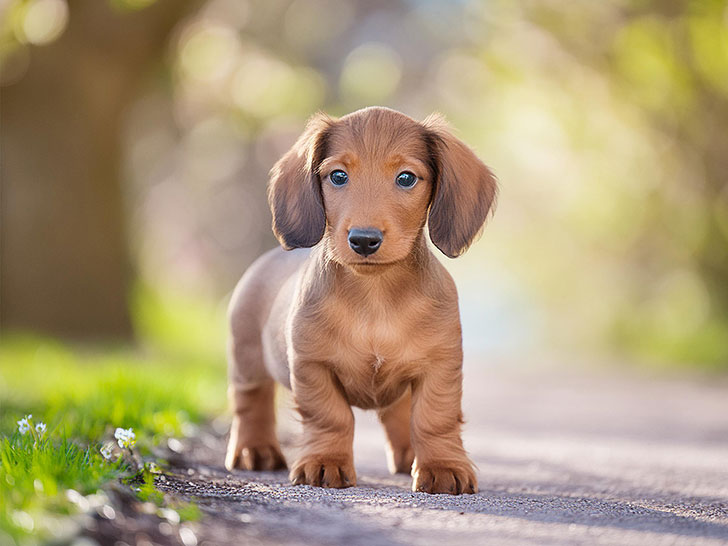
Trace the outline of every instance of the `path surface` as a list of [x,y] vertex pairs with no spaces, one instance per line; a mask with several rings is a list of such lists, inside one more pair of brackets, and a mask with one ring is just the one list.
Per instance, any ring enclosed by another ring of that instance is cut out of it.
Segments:
[[[358,411],[355,451],[359,487],[343,490],[290,486],[285,473],[226,472],[222,466],[224,439],[212,431],[202,433],[196,441],[185,444],[181,456],[172,457],[174,474],[158,485],[184,498],[196,497],[207,518],[197,531],[199,544],[343,544],[347,545],[430,544],[530,544],[701,545],[728,544],[728,381],[722,380],[653,379],[622,372],[559,372],[555,371],[466,366],[464,404],[466,418],[465,445],[479,468],[480,493],[458,497],[410,492],[410,478],[387,474],[382,434],[373,415]],[[291,425],[283,419],[284,438],[289,438]]]

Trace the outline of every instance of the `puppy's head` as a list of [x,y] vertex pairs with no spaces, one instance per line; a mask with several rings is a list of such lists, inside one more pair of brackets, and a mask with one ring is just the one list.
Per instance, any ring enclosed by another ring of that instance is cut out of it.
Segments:
[[390,109],[374,107],[357,111],[336,120],[320,113],[310,119],[304,132],[296,143],[272,169],[269,190],[269,201],[273,215],[273,229],[283,248],[311,247],[325,237],[330,258],[358,269],[398,262],[409,254],[428,220],[430,239],[446,256],[455,257],[463,253],[481,230],[494,201],[497,189],[495,177],[465,144],[451,134],[441,116],[431,116],[421,123]]

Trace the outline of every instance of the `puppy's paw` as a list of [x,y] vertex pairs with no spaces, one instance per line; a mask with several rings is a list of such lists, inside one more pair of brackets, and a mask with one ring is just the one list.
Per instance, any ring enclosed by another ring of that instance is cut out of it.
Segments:
[[456,495],[461,494],[470,494],[478,492],[477,480],[470,464],[457,465],[441,464],[430,464],[416,465],[413,471],[413,491],[424,492],[432,494],[443,493]]
[[398,473],[411,474],[412,466],[414,459],[414,453],[411,446],[394,448],[388,445],[387,450],[387,456],[388,468],[392,474]]
[[309,485],[334,488],[346,488],[356,485],[356,476],[352,458],[348,456],[314,455],[308,455],[302,457],[294,463],[290,475],[291,482],[295,485]]
[[277,444],[271,443],[254,446],[235,442],[231,439],[227,451],[225,462],[225,466],[230,472],[234,469],[251,470],[279,470],[287,468],[286,461]]

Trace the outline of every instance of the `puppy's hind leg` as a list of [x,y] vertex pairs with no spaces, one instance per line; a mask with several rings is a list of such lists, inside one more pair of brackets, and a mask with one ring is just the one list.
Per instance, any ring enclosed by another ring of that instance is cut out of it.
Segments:
[[275,429],[275,383],[264,368],[262,351],[259,341],[245,343],[245,340],[236,340],[234,335],[229,352],[229,366],[230,384],[228,390],[228,398],[234,413],[225,462],[227,470],[239,469],[252,470],[274,470],[286,468],[286,462],[281,452]]
[[414,453],[411,443],[410,423],[411,419],[411,393],[409,389],[402,397],[392,405],[378,411],[379,418],[383,425],[387,438],[386,450],[389,470],[392,474],[399,473],[410,474],[414,457]]

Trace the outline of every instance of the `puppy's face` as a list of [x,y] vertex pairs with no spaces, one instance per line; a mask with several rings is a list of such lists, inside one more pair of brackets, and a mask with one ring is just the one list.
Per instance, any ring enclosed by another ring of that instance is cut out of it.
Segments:
[[324,208],[326,215],[326,246],[330,257],[340,263],[364,270],[371,266],[389,264],[402,260],[409,254],[425,223],[433,188],[432,175],[428,162],[428,152],[423,126],[404,116],[386,111],[386,115],[345,118],[333,126],[328,134],[325,155],[319,166],[319,175]]
[[385,108],[373,107],[360,110],[336,120],[324,115],[313,116],[297,142],[272,169],[269,190],[269,201],[273,215],[273,230],[284,248],[311,247],[324,238],[329,258],[362,272],[401,261],[409,254],[427,221],[432,242],[447,256],[456,257],[466,250],[481,229],[495,198],[497,188],[494,176],[466,145],[451,134],[442,118],[434,115],[420,123],[398,112]]

